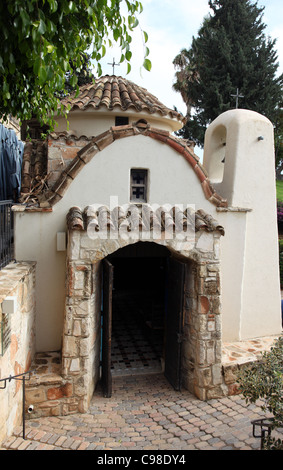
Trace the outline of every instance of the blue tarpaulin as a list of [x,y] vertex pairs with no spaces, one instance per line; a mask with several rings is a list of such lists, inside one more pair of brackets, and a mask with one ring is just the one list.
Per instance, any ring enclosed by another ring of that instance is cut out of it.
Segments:
[[1,123],[0,126],[0,200],[17,200],[20,195],[21,183],[21,172],[24,147],[24,143],[17,138],[16,134],[13,130],[5,128]]

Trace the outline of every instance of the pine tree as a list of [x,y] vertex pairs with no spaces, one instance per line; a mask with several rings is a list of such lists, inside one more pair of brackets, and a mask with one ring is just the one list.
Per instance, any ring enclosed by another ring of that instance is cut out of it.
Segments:
[[264,7],[260,8],[249,0],[210,0],[209,5],[212,11],[204,20],[197,37],[193,38],[190,50],[183,49],[173,62],[177,71],[174,89],[180,92],[187,105],[188,111],[188,122],[184,129],[179,132],[181,136],[196,141],[199,146],[203,145],[205,131],[210,122],[214,120],[219,114],[236,107],[235,95],[238,89],[242,97],[239,101],[239,107],[256,111],[264,115],[275,124],[278,117],[282,96],[283,75],[276,77],[278,69],[277,54],[275,50],[275,40],[265,36],[264,31],[266,26],[262,21]]

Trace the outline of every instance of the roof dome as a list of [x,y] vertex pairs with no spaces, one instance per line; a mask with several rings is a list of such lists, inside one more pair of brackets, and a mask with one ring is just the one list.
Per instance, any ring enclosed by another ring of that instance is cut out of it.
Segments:
[[98,110],[105,107],[110,111],[118,107],[122,112],[131,111],[142,113],[159,114],[160,116],[179,121],[184,124],[185,120],[184,116],[180,113],[165,106],[153,95],[144,88],[139,86],[132,82],[120,76],[111,76],[107,75],[96,79],[95,82],[80,87],[80,92],[78,96],[74,92],[62,100],[62,104],[66,106],[70,106],[70,111],[75,111]]

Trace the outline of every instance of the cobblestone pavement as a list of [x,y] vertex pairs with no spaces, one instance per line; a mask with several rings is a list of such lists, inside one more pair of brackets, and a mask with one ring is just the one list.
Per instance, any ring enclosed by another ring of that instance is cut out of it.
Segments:
[[8,438],[2,445],[2,450],[140,450],[146,451],[151,450],[185,451],[194,450],[257,450],[260,446],[260,439],[253,438],[251,420],[263,417],[260,406],[247,405],[241,395],[204,402],[198,400],[186,391],[175,392],[162,375],[145,375],[132,377],[116,377],[113,383],[113,396],[109,399],[104,398],[99,387],[95,393],[88,413],[59,417],[40,418],[26,421],[26,440],[22,439],[22,427],[17,428],[13,436]]

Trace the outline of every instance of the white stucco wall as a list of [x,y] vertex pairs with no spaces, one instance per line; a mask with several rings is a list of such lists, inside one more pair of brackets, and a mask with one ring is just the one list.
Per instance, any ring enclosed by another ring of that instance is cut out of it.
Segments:
[[244,272],[245,249],[246,237],[246,212],[226,212],[224,213],[217,213],[217,219],[221,225],[225,226],[225,236],[221,238],[221,250],[220,257],[221,261],[220,265],[222,294],[221,299],[222,325],[223,341],[240,341],[242,301],[242,283]]
[[37,319],[36,323],[37,331],[37,350],[47,351],[61,349],[61,341],[65,291],[65,252],[57,252],[56,245],[57,232],[66,231],[66,216],[71,206],[78,206],[83,209],[87,206],[93,204],[101,204],[110,205],[110,196],[115,197],[119,205],[129,204],[130,176],[130,168],[147,168],[149,172],[149,204],[183,204],[185,209],[187,204],[193,204],[210,212],[214,206],[205,199],[201,186],[195,173],[189,164],[183,157],[168,146],[145,136],[139,135],[118,140],[100,152],[85,166],[72,183],[61,201],[54,206],[52,213],[16,213],[16,259],[37,260]]
[[[202,208],[220,222],[225,228],[225,236],[221,238],[221,253],[223,341],[233,341],[281,333],[280,293],[276,217],[276,202],[272,129],[268,120],[254,113],[237,110],[222,114],[207,132],[204,159],[204,165],[218,182],[215,186],[221,196],[226,197],[233,209],[226,212],[218,212],[215,206],[205,198],[200,182],[188,162],[178,153],[167,145],[142,135],[129,137],[116,141],[94,156],[76,177],[60,202],[55,205],[52,213],[16,213],[16,259],[37,261],[37,351],[59,350],[61,346],[65,291],[65,252],[58,252],[56,246],[56,233],[66,231],[66,216],[71,206],[85,207],[92,204],[110,205],[110,196],[115,197],[118,205],[129,203],[130,168],[144,168],[149,170],[149,204],[194,204],[197,209]],[[222,157],[223,137],[226,137],[224,172],[217,159]],[[234,211],[237,206],[251,209],[251,213]],[[266,136],[264,141],[257,140],[259,135]],[[102,131],[106,131],[104,122]],[[210,138],[215,139],[210,145]]]
[[168,116],[162,116],[156,113],[152,114],[145,111],[139,112],[129,109],[126,112],[117,107],[110,111],[103,105],[100,109],[93,111],[91,107],[83,112],[83,119],[81,111],[73,111],[68,114],[68,123],[64,117],[60,116],[56,118],[58,125],[55,130],[57,132],[62,132],[67,130],[74,131],[79,136],[84,135],[88,137],[96,136],[114,126],[115,126],[115,118],[118,116],[128,117],[130,125],[141,119],[144,119],[154,127],[172,132],[176,131],[182,127],[182,123],[176,119],[172,119]]

